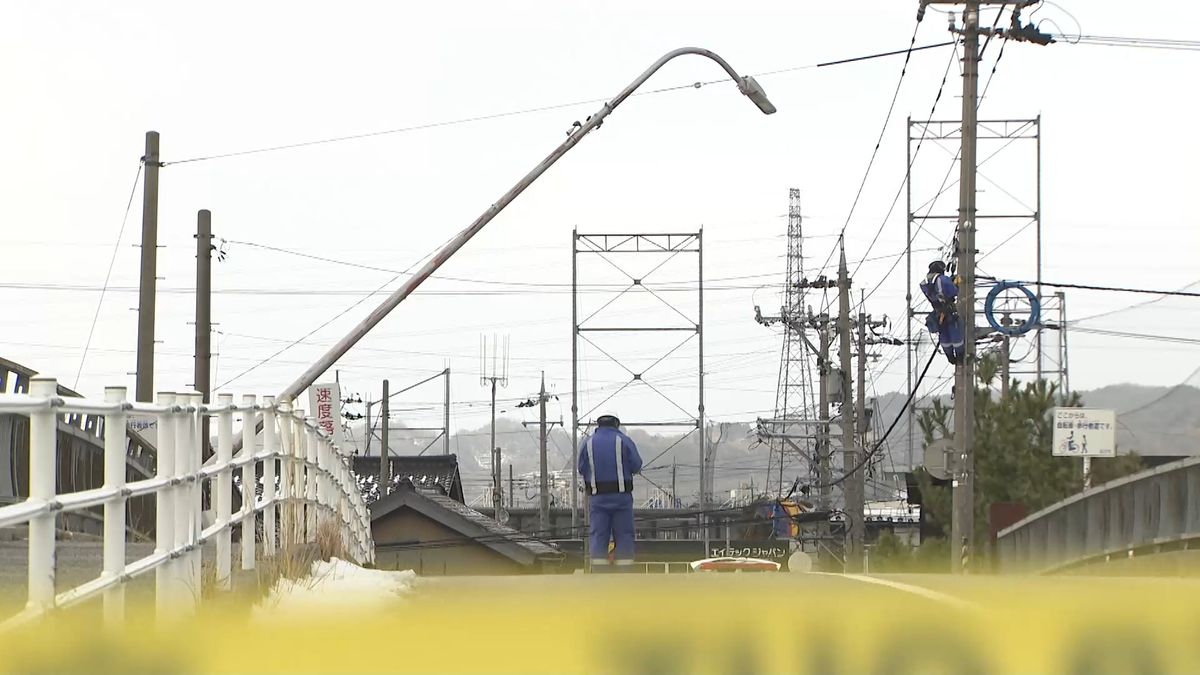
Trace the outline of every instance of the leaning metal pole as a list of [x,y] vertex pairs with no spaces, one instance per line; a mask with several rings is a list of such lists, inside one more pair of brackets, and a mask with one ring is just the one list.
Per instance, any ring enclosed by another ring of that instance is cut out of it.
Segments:
[[713,60],[724,69],[738,86],[740,92],[751,98],[766,115],[776,111],[753,78],[739,76],[726,61],[716,54],[706,49],[688,47],[674,50],[664,55],[571,133],[561,144],[505,193],[471,224],[457,235],[352,330],[279,394],[279,401],[292,400],[311,385],[442,265],[539,177],[594,129],[638,88],[668,61],[686,54],[696,54]]

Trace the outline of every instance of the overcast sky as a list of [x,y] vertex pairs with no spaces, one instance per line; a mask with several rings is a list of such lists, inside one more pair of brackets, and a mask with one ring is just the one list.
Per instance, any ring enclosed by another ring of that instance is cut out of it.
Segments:
[[[214,266],[215,384],[233,392],[277,393],[377,303],[373,297],[277,358],[241,374],[396,276],[267,250],[268,246],[385,269],[405,270],[466,225],[598,107],[662,53],[688,44],[713,49],[744,74],[772,73],[758,78],[780,111],[766,118],[728,82],[632,98],[446,265],[425,294],[409,299],[338,365],[345,391],[371,393],[385,376],[397,388],[452,366],[456,427],[478,426],[487,419],[478,361],[480,334],[496,332],[512,340],[508,400],[535,393],[540,370],[562,397],[550,414],[570,419],[570,232],[703,232],[708,414],[723,420],[749,420],[774,408],[780,334],[754,323],[753,305],[775,311],[783,278],[788,188],[803,190],[806,266],[814,276],[826,261],[851,208],[899,77],[902,56],[826,68],[799,67],[908,46],[917,2],[870,0],[855,3],[761,2],[552,3],[212,2],[197,6],[148,2],[7,2],[0,11],[0,71],[6,103],[0,111],[0,214],[4,263],[0,270],[0,354],[73,385],[149,129],[161,132],[164,162],[586,101],[580,105],[288,150],[179,164],[161,169],[157,389],[185,389],[192,381],[195,213],[207,207],[227,257]],[[1041,117],[1045,279],[1052,281],[1174,289],[1197,281],[1200,221],[1193,203],[1198,176],[1197,52],[1008,43],[980,108],[981,119]],[[961,82],[951,46],[914,53],[889,128],[845,236],[856,289],[874,289],[865,310],[904,331],[905,265],[888,274],[904,247],[905,118],[927,119],[948,66],[950,75],[933,118],[958,119]],[[106,384],[133,384],[141,191],[139,184],[77,389],[98,396]],[[1071,384],[1080,390],[1118,382],[1175,385],[1200,365],[1198,346],[1082,333],[1070,334]],[[1139,2],[1064,2],[1088,34],[1183,38],[1200,22],[1200,8],[1163,0]],[[696,406],[694,342],[647,371],[646,379],[684,408],[683,412],[639,384],[609,402],[626,418],[678,419]],[[982,167],[980,208],[1023,213],[1036,203],[1034,147],[1018,140]],[[982,271],[997,277],[1026,278],[1033,274],[1034,230],[1025,221],[980,221]],[[1081,327],[1193,337],[1200,327],[1196,301],[1179,298],[1081,323]],[[597,347],[581,348],[581,413],[599,404],[628,378]],[[934,196],[958,148],[926,141],[914,164],[914,207]],[[684,254],[654,273],[687,317],[695,317],[695,259]],[[639,373],[678,343],[677,336],[596,343]],[[604,310],[624,326],[684,320],[644,293],[631,294]],[[642,91],[719,79],[723,73],[705,58],[684,57],[663,68]],[[1069,317],[1080,318],[1145,302],[1149,297],[1068,290]],[[442,395],[436,384],[396,402],[411,423],[434,423]],[[904,350],[887,348],[872,374],[874,392],[904,388]],[[952,223],[932,220],[916,241],[915,276],[951,237]],[[581,284],[613,284],[623,277],[594,257],[579,269]],[[948,40],[945,16],[931,12],[918,30],[918,45]],[[1077,31],[1064,9],[1047,6],[1035,17]],[[583,316],[612,298],[594,285],[580,301]],[[932,212],[954,214],[958,190],[951,188]],[[991,44],[980,69],[986,82],[1002,49]],[[635,278],[657,262],[628,260]],[[980,145],[981,159],[1001,147]]]

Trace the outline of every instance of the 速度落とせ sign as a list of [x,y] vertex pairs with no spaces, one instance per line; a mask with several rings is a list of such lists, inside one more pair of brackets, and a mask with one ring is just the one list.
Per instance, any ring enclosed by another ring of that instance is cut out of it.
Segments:
[[337,383],[319,384],[312,385],[309,389],[309,396],[312,416],[318,427],[332,439],[335,444],[342,445],[343,441],[341,422],[341,407],[340,388]]
[[1116,455],[1115,441],[1116,413],[1112,410],[1081,408],[1054,408],[1053,413],[1053,439],[1052,454],[1056,456],[1097,457],[1112,457]]

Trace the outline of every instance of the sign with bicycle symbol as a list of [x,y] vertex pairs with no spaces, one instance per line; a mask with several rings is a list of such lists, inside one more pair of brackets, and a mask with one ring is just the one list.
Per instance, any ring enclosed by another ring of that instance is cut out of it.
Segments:
[[1113,410],[1082,408],[1056,408],[1052,411],[1054,420],[1052,454],[1056,456],[1083,457],[1112,457],[1116,456],[1115,431],[1116,425],[1115,414]]

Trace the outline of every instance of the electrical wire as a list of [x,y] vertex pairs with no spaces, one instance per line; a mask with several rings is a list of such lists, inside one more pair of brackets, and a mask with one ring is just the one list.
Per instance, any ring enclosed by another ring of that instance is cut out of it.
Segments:
[[[1200,298],[1200,292],[1193,292],[1181,290],[1160,290],[1126,287],[1120,287],[1064,283],[1055,283],[1041,280],[1040,285],[1062,288],[1108,292],[1116,292],[1138,294],[1146,294],[1162,296],[1185,297],[1193,297]],[[1035,285],[1040,282],[1017,280],[1004,280],[1013,283],[1028,285]],[[1000,281],[994,277],[988,276],[979,276],[978,278],[987,280]]]
[[[1095,319],[1141,308],[1160,302],[1168,296],[1161,296],[1156,298],[1122,308],[1108,311],[1068,321],[1068,325],[1074,325],[1086,321],[1090,321]],[[1200,285],[1200,280],[1196,280],[1176,290],[1183,291]]]
[[234,377],[219,385],[216,389],[222,389],[284,353],[347,314],[372,297],[381,292],[405,274],[410,272],[427,259],[433,256],[453,238],[452,237],[416,261],[402,273],[398,274],[369,294],[365,295],[345,309],[320,325],[254,365],[244,370]]
[[[201,162],[303,148],[460,125],[556,110],[584,105],[606,103],[610,98],[589,99],[517,110],[421,124],[384,130],[339,136],[194,157],[164,162],[160,166]],[[779,69],[757,73],[753,77],[764,77],[806,70],[854,63],[906,53],[906,64],[912,53],[944,46],[949,43],[938,43],[919,47],[911,45],[905,50],[880,52],[867,55]],[[676,85],[635,93],[631,96],[646,96],[688,89],[698,89],[703,86],[727,82],[727,78]]]
[[1126,48],[1134,48],[1183,51],[1200,51],[1200,41],[1192,40],[1181,40],[1150,38],[1113,37],[1108,36],[1052,34],[1053,38],[1066,40],[1072,44]]
[[[869,256],[871,251],[879,239],[887,223],[895,209],[908,181],[908,177],[926,139],[928,131],[928,124],[923,129],[921,137],[908,162],[904,179],[902,180],[888,209],[865,252],[864,257]],[[957,43],[947,64],[943,77],[931,108],[929,118],[932,119],[935,111],[942,98],[951,68],[958,55]],[[861,262],[850,275],[854,276],[861,268]]]
[[82,354],[73,387],[78,387],[81,376],[92,341],[105,296],[109,288],[110,281],[133,202],[144,164],[144,159],[138,165],[118,234],[113,246],[113,251],[91,324]]
[[1153,334],[1136,333],[1102,329],[1085,327],[1075,327],[1070,330],[1081,333],[1123,338],[1139,339],[1146,340],[1166,342],[1180,344],[1200,344],[1200,338],[1191,338],[1179,336],[1172,336]]
[[870,461],[873,456],[881,449],[891,433],[903,418],[908,408],[912,404],[920,385],[923,381],[930,367],[938,355],[938,351],[934,348],[918,379],[902,407],[884,434],[870,451],[865,454],[853,468],[839,477],[827,483],[811,486],[809,488],[825,488],[839,485],[857,472]]
[[[859,203],[876,160],[888,127],[896,106],[901,89],[907,73],[907,69],[920,27],[921,19],[916,22],[904,62],[876,142],[850,208],[839,234],[838,241],[843,243],[845,233],[851,221]],[[821,268],[827,267],[839,247],[835,244]]]

